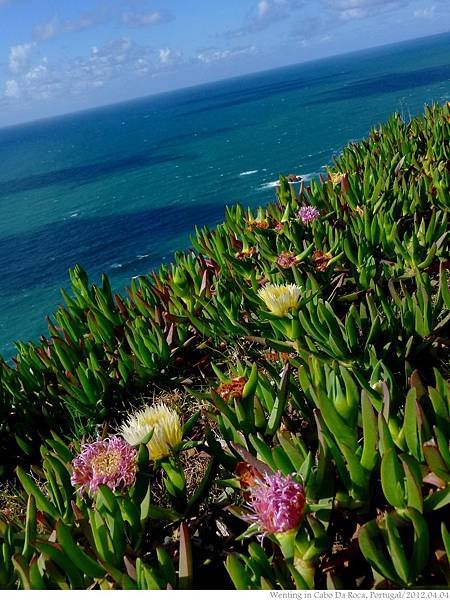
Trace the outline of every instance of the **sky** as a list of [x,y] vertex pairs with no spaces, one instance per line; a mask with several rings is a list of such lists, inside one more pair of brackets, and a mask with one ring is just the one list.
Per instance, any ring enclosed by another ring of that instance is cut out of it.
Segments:
[[306,61],[374,46],[450,31],[450,0],[0,0],[0,126],[8,125],[75,111],[257,71]]

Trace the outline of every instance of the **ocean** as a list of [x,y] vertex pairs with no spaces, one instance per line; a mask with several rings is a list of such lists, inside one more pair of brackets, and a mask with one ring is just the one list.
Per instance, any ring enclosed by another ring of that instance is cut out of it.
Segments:
[[423,104],[450,100],[450,33],[421,39],[264,72],[33,123],[0,129],[0,352],[6,359],[14,355],[14,340],[34,340],[47,332],[45,317],[53,312],[60,300],[60,287],[68,287],[68,268],[80,262],[95,282],[105,271],[116,291],[123,291],[133,277],[143,274],[170,260],[176,250],[187,248],[195,225],[215,225],[223,219],[225,206],[238,202],[253,207],[273,200],[275,183],[280,173],[302,175],[306,181],[319,175],[349,141],[360,139],[395,111],[407,119],[423,110]]

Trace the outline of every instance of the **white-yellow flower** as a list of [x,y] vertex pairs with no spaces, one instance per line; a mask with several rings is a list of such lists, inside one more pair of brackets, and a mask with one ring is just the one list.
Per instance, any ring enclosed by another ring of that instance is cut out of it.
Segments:
[[130,416],[126,422],[120,428],[119,433],[130,445],[135,446],[143,442],[152,429],[153,433],[147,445],[149,456],[153,461],[169,455],[173,449],[181,443],[182,439],[182,429],[180,420],[176,412],[168,408],[163,402],[153,406],[147,406]]
[[345,174],[338,172],[331,172],[333,173],[329,173],[329,177],[333,185],[334,186],[335,186],[341,183],[343,180],[345,176]]
[[295,308],[298,304],[301,292],[301,288],[294,284],[288,284],[284,285],[268,283],[258,291],[259,297],[263,300],[270,312],[277,316],[281,317],[286,315],[290,309]]

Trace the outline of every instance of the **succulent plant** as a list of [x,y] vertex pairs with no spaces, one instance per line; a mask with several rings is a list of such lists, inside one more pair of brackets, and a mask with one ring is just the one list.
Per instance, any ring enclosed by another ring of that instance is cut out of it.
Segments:
[[[448,222],[450,203],[450,105],[425,107],[425,115],[405,123],[397,114],[361,142],[349,144],[324,176],[307,185],[280,177],[276,201],[254,211],[238,205],[227,208],[224,223],[213,230],[198,227],[192,239],[193,250],[177,254],[172,264],[132,281],[126,295],[113,294],[107,278],[92,286],[80,265],[70,270],[71,292],[62,292],[64,302],[48,321],[49,334],[37,343],[18,343],[13,365],[0,360],[0,445],[3,477],[16,472],[27,514],[0,520],[0,588],[45,588],[156,589],[198,587],[211,568],[213,584],[248,589],[290,589],[449,586],[450,537],[446,521],[450,500],[450,355],[450,244]],[[99,430],[125,421],[141,391],[161,386],[182,389],[197,408],[184,423],[155,403],[141,414],[158,414],[158,423],[149,417],[132,438],[121,432],[132,445],[122,473],[103,436],[91,443],[89,456],[71,466],[82,440],[95,440]],[[189,473],[193,456],[201,456],[202,472],[193,485]],[[276,512],[289,506],[288,523]]]

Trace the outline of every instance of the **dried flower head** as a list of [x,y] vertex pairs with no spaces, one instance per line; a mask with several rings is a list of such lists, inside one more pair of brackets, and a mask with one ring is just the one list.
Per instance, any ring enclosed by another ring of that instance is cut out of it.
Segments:
[[251,258],[255,253],[256,251],[256,247],[252,246],[247,249],[248,250],[243,250],[236,252],[235,257],[239,260],[243,260]]
[[241,491],[244,498],[247,502],[251,500],[251,494],[250,489],[256,485],[257,485],[261,477],[260,472],[253,466],[243,461],[237,463],[235,470],[235,474],[239,480],[240,486]]
[[283,251],[277,258],[277,264],[282,268],[287,269],[292,267],[300,262],[294,253],[287,251]]
[[80,486],[77,491],[81,494],[87,491],[95,493],[100,485],[106,485],[113,490],[120,486],[129,487],[134,483],[136,475],[136,452],[129,443],[116,436],[111,436],[110,438],[83,445],[80,454],[72,461],[73,471],[71,479],[72,484]]
[[313,252],[312,258],[312,262],[315,269],[320,272],[324,272],[328,268],[328,264],[332,257],[331,253],[325,253],[318,250]]
[[244,376],[240,376],[233,379],[229,382],[224,382],[220,384],[216,390],[216,392],[226,403],[232,399],[236,399],[240,400],[242,398],[243,390],[247,381],[247,380]]
[[298,304],[301,292],[301,288],[294,284],[286,284],[284,285],[268,283],[258,291],[259,297],[263,300],[270,312],[277,316],[281,317],[286,315],[290,309],[295,308]]
[[302,485],[293,480],[291,476],[284,476],[279,472],[271,475],[267,474],[257,480],[256,485],[250,486],[250,496],[249,506],[252,512],[248,517],[249,521],[257,524],[262,533],[272,534],[285,532],[290,530],[297,529],[303,517],[305,505],[305,493]]
[[133,446],[140,444],[148,437],[149,433],[153,430],[153,434],[147,444],[149,456],[153,461],[169,455],[175,447],[181,443],[182,439],[182,428],[178,414],[173,410],[168,408],[164,403],[151,406],[147,406],[130,416],[126,422],[121,427],[119,431],[126,441]]
[[269,221],[265,220],[249,220],[247,224],[247,228],[250,232],[251,231],[255,228],[260,229],[268,229],[269,227]]
[[329,173],[329,178],[331,181],[333,186],[335,186],[341,183],[345,176],[346,175],[340,172],[336,172],[334,173]]
[[264,354],[264,357],[267,361],[272,362],[287,362],[290,358],[290,354],[286,352],[280,352],[272,351]]
[[320,217],[320,213],[318,209],[310,205],[306,206],[302,206],[297,213],[297,217],[301,220],[303,224],[307,225],[314,221]]

